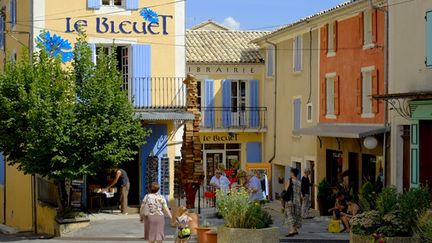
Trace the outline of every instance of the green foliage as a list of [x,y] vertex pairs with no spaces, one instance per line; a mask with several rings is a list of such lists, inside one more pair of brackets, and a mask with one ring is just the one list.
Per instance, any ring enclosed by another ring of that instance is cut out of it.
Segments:
[[[421,227],[417,225],[422,225],[421,220],[419,220],[420,215],[429,209],[431,201],[429,190],[426,186],[422,188],[416,188],[402,194],[396,192],[395,188],[384,188],[377,200],[377,210],[374,210],[363,213],[356,216],[351,220],[352,230],[354,234],[365,235],[370,235],[373,233],[380,233],[388,237],[399,236],[412,236],[417,229]],[[427,223],[425,227],[427,228]]]
[[125,162],[133,160],[139,145],[144,144],[148,132],[142,128],[139,120],[134,118],[133,108],[129,102],[126,93],[120,89],[122,78],[117,69],[114,55],[108,56],[102,54],[96,66],[92,61],[91,49],[85,39],[85,35],[81,34],[75,46],[73,68],[65,68],[59,59],[49,57],[43,49],[31,57],[23,55],[18,61],[7,61],[5,72],[0,75],[0,148],[8,157],[9,164],[15,164],[23,173],[36,174],[58,180],[73,179],[102,172]]
[[418,227],[416,230],[417,234],[419,235],[422,240],[422,242],[432,242],[432,213],[430,210],[429,212],[425,212],[420,218],[419,220]]
[[63,219],[71,219],[82,218],[86,217],[86,214],[77,209],[76,209],[70,207],[66,208],[61,213],[60,211],[57,215],[58,218]]
[[323,178],[318,185],[318,198],[328,198],[331,194],[331,189],[327,181],[326,182],[326,178]]
[[392,187],[386,187],[386,189],[385,187],[379,196],[378,196],[376,204],[377,204],[377,210],[382,214],[380,215],[384,215],[393,211],[397,209],[398,198],[398,194],[396,188]]
[[360,190],[359,201],[360,206],[362,209],[363,210],[367,211],[375,209],[375,203],[377,196],[377,194],[375,193],[373,184],[371,182],[367,182],[365,183],[364,183]]
[[217,193],[217,209],[222,215],[225,221],[226,226],[232,228],[257,228],[255,229],[265,228],[269,227],[273,222],[270,214],[262,209],[259,203],[254,203],[249,201],[249,194],[244,190],[242,189],[238,191],[232,190],[229,195],[228,195],[223,192],[219,191]]

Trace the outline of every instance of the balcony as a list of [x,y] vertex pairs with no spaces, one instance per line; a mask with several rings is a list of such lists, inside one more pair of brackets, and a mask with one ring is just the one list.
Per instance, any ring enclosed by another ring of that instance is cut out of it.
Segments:
[[124,90],[128,90],[128,96],[136,111],[186,111],[186,96],[187,90],[183,82],[185,78],[179,77],[126,77],[122,87]]
[[201,110],[202,119],[201,120],[201,130],[208,131],[208,130],[229,131],[249,131],[253,132],[262,131],[266,131],[267,127],[267,107],[244,107],[239,109],[235,109],[228,107],[202,107]]

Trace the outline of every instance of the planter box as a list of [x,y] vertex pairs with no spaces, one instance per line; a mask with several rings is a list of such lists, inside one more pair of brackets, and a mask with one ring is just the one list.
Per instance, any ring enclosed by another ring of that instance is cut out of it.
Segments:
[[60,237],[75,230],[83,228],[89,226],[90,222],[91,221],[87,218],[79,218],[75,219],[56,219],[57,225],[56,236],[58,236]]
[[[388,243],[421,243],[421,242],[420,238],[414,237],[385,237],[385,242]],[[350,243],[370,243],[373,238],[372,236],[366,236],[356,235],[351,233],[350,236]]]
[[259,243],[279,243],[279,227],[273,227],[261,229],[251,229],[233,228],[229,228],[224,226],[220,226],[217,231],[217,235],[218,243],[252,243],[250,242]]

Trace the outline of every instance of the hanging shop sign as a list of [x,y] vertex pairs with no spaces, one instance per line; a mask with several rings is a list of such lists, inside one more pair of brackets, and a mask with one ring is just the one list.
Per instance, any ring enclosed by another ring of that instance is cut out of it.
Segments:
[[66,23],[65,30],[66,33],[72,33],[76,32],[81,28],[94,28],[97,33],[104,34],[131,34],[154,35],[168,35],[168,25],[173,16],[169,15],[158,15],[158,21],[153,20],[151,21],[137,21],[123,20],[121,21],[113,20],[107,17],[96,17],[94,22],[95,24],[94,26],[90,26],[88,20],[84,19],[73,19],[68,16],[65,20]]

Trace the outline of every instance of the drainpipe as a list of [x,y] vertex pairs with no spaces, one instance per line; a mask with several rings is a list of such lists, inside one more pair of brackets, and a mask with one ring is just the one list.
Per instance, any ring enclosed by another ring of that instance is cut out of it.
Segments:
[[276,153],[276,147],[277,141],[276,143],[277,133],[276,129],[277,123],[277,94],[278,90],[277,85],[277,46],[275,43],[269,42],[267,39],[266,42],[274,47],[274,72],[274,83],[275,81],[274,90],[274,115],[274,132],[273,137],[274,141],[273,148],[273,154],[269,161],[269,163],[273,163],[271,162],[275,159]]

